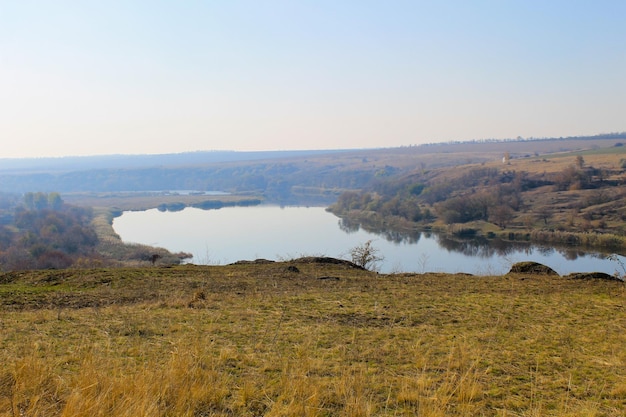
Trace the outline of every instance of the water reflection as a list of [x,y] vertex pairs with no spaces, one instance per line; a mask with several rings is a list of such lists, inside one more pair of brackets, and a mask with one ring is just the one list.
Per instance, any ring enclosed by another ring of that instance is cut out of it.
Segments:
[[348,234],[352,234],[357,232],[359,231],[361,227],[360,223],[341,218],[340,218],[338,222],[338,227],[339,225],[340,230]]
[[408,231],[386,230],[384,228],[365,224],[354,220],[340,219],[338,223],[342,231],[349,234],[356,233],[361,230],[378,235],[387,241],[398,244],[416,244],[423,235],[427,239],[434,238],[440,248],[469,257],[486,259],[495,257],[506,258],[514,254],[524,254],[528,256],[535,254],[548,258],[559,253],[565,260],[574,261],[580,258],[588,258],[601,260],[606,259],[608,253],[593,253],[581,247],[563,246],[549,246],[522,241],[506,241],[499,238],[488,238],[480,236],[462,237],[455,235],[440,234],[430,231]]
[[490,241],[482,237],[478,237],[467,239],[456,238],[446,235],[438,235],[436,239],[439,245],[443,248],[449,251],[453,251],[461,253],[467,256],[485,258],[489,258],[496,255],[503,257],[509,255],[513,252],[526,249],[528,245],[516,244],[510,245],[499,239],[494,239]]
[[367,226],[357,221],[353,221],[346,219],[340,218],[338,222],[339,229],[348,234],[353,234],[359,232],[361,229],[369,233],[375,234],[385,239],[386,241],[398,244],[416,244],[420,239],[422,235],[422,231],[409,231],[387,230],[381,227],[371,226]]

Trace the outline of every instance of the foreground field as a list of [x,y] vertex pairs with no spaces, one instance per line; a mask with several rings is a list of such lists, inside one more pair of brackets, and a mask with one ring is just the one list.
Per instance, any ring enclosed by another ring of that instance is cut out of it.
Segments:
[[624,284],[616,281],[574,280],[557,277],[518,275],[483,277],[438,274],[408,275],[380,275],[342,265],[292,262],[222,266],[191,266],[9,273],[0,275],[0,416],[439,416],[449,415],[522,416],[622,416],[626,405],[626,293]]

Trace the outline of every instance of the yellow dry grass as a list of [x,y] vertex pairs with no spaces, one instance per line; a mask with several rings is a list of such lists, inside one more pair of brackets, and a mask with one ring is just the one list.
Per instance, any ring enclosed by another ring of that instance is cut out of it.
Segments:
[[220,202],[226,204],[234,204],[251,199],[256,197],[233,195],[175,194],[165,194],[161,192],[131,192],[71,193],[64,194],[63,198],[65,202],[73,205],[100,208],[104,207],[109,208],[115,208],[121,211],[129,210],[136,211],[153,209],[163,205],[177,204],[183,206],[192,206],[209,202]]
[[[626,149],[620,148],[609,148],[587,153],[583,152],[572,152],[559,154],[555,154],[544,157],[536,157],[513,159],[510,162],[509,168],[516,171],[540,174],[544,172],[549,173],[560,172],[568,167],[576,164],[576,157],[579,155],[583,156],[586,165],[602,169],[611,169],[613,170],[621,168],[621,160],[626,158]],[[498,162],[490,164],[498,167]],[[499,166],[504,166],[500,162]]]
[[621,416],[626,405],[626,295],[623,283],[604,281],[578,281],[555,277],[517,275],[484,277],[438,274],[414,275],[382,275],[328,265],[296,264],[300,273],[287,271],[288,262],[263,265],[217,266],[74,271],[61,273],[45,271],[0,275],[0,416],[451,416]]

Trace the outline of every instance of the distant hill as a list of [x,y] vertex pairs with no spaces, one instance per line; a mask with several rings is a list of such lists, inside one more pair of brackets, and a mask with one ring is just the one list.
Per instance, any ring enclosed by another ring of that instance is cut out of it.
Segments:
[[267,151],[249,152],[227,151],[202,151],[166,154],[110,155],[88,156],[76,156],[41,158],[0,158],[0,173],[12,173],[17,174],[51,172],[66,172],[99,169],[142,168],[160,166],[183,166],[227,162],[240,162],[267,159],[275,159],[301,157],[343,152],[342,150],[301,150],[299,151]]
[[361,190],[394,176],[406,175],[414,172],[462,165],[500,161],[506,153],[512,158],[519,158],[618,146],[626,141],[626,132],[584,137],[541,139],[483,140],[376,149],[275,151],[254,152],[210,151],[155,155],[125,155],[24,159],[0,159],[0,192],[24,193],[37,191],[68,193],[85,192],[156,191],[184,190],[215,191],[261,195],[274,202],[289,203],[309,201],[311,197],[327,202],[335,200],[338,195],[347,190]]

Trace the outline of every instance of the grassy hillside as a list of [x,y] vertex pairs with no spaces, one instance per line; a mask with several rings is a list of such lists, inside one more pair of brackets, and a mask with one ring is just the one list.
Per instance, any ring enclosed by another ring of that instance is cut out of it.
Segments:
[[626,405],[626,288],[620,282],[523,275],[482,277],[437,274],[381,275],[340,265],[292,262],[283,263],[107,269],[13,272],[0,275],[0,416],[445,416],[621,416]]
[[[478,234],[512,240],[528,240],[540,243],[573,245],[613,252],[622,252],[626,246],[626,163],[626,148],[620,145],[601,148],[596,146],[581,148],[574,151],[552,153],[539,157],[531,153],[515,156],[506,150],[507,161],[493,159],[489,162],[460,164],[453,169],[448,167],[433,169],[416,168],[410,173],[391,177],[359,192],[347,192],[342,194],[331,208],[334,213],[366,228],[422,229],[427,228],[449,233],[471,235]],[[506,149],[502,143],[500,150]]]

